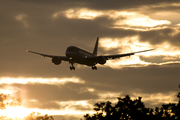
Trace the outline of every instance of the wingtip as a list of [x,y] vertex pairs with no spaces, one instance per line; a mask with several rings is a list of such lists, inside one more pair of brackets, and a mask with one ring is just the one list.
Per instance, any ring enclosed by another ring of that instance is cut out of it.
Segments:
[[25,49],[23,49],[27,52],[29,52],[29,50]]
[[138,53],[150,51],[155,50],[156,49],[150,49],[146,50],[135,52],[133,53]]
[[149,51],[155,50],[157,48],[151,48],[153,49],[149,49]]

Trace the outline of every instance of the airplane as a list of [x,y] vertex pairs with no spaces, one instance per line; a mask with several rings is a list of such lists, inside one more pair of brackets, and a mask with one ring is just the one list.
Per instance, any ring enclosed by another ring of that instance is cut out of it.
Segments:
[[76,63],[84,65],[91,66],[92,68],[92,70],[97,70],[96,64],[100,64],[103,65],[105,64],[107,60],[119,58],[127,56],[129,56],[133,55],[137,53],[149,51],[153,50],[155,49],[151,49],[135,52],[122,54],[110,55],[97,55],[98,49],[98,45],[99,37],[97,37],[97,38],[93,52],[93,53],[88,52],[75,46],[69,46],[66,50],[65,56],[49,55],[36,52],[31,51],[29,50],[25,50],[28,52],[40,55],[46,57],[52,58],[52,64],[53,62],[56,66],[57,65],[61,64],[61,61],[65,61],[69,62],[70,65],[71,63],[70,70],[75,70],[74,63]]

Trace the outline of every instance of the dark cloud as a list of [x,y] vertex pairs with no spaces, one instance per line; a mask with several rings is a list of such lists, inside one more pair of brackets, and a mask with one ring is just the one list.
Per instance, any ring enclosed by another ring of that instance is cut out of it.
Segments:
[[101,0],[97,1],[92,1],[76,0],[77,1],[69,0],[64,1],[60,0],[59,1],[53,0],[52,1],[44,0],[43,1],[41,0],[38,1],[34,0],[31,1],[25,0],[20,1],[27,4],[32,4],[48,6],[61,6],[62,8],[73,7],[87,7],[92,9],[105,10],[111,9],[116,10],[125,9],[136,8],[142,6],[151,5],[164,4],[175,3],[178,1],[174,0],[170,0],[172,1],[166,0],[161,0],[157,1],[153,0],[145,0],[147,1],[139,0],[135,0],[137,1],[132,0],[128,1],[124,0],[120,0],[106,1]]
[[18,92],[17,95],[19,96],[23,95],[23,92],[25,92],[27,96],[26,95],[27,99],[38,99],[38,101],[42,102],[55,101],[68,101],[75,100],[75,101],[79,100],[96,99],[99,97],[95,94],[90,93],[92,92],[85,91],[81,91],[80,88],[77,88],[73,86],[67,86],[69,85],[62,86],[64,85],[60,86],[50,85],[39,84],[27,85],[29,84],[24,85],[20,85],[20,84],[18,85],[13,85],[19,88],[23,88],[23,90]]
[[[145,106],[150,108],[154,108],[155,109],[157,107],[162,107],[162,105],[166,103],[163,103],[167,101],[161,101],[157,99],[153,99],[155,100],[146,100],[145,102],[143,101]],[[173,101],[169,102],[172,103],[177,103],[178,101],[178,100],[175,95]]]
[[[166,41],[167,42],[168,42],[176,46],[177,45],[179,45],[179,41],[178,38],[179,40],[179,35],[180,33],[175,34],[176,30],[175,32],[175,29],[171,28],[164,28],[166,29],[154,30],[146,31],[142,32],[144,31],[139,32],[140,40],[143,41],[147,41],[154,45],[159,44],[161,44]],[[174,34],[176,35],[173,35]]]
[[71,120],[80,120],[78,119],[83,118],[83,115],[78,115],[80,116],[75,115],[77,116],[71,115],[53,115],[53,118],[56,120],[68,120],[66,119]]
[[[146,10],[145,11],[138,11],[143,13],[144,12],[144,13],[147,12],[147,15],[149,13],[164,12],[170,11],[175,12],[179,12],[180,10],[179,6],[174,5],[176,4],[179,4],[174,2],[169,1],[171,3],[167,3],[167,1],[165,6],[165,4],[163,5],[161,4],[157,5],[153,4],[156,6],[146,8]],[[175,4],[173,5],[172,6],[173,3]]]
[[71,105],[71,108],[79,111],[88,111],[86,112],[91,111],[92,111],[92,106],[78,105]]
[[33,108],[46,109],[54,109],[58,110],[61,109],[60,105],[54,102],[48,102],[50,101],[46,102],[38,102],[40,101],[31,102],[27,101],[29,102],[26,102],[26,104],[22,106],[29,108]]
[[174,86],[178,86],[179,82],[178,83],[178,78],[179,64],[166,64],[168,65],[163,65],[161,66],[155,65],[144,67],[126,68],[119,70],[115,70],[111,69],[111,73],[109,73],[109,68],[103,69],[105,68],[100,68],[99,67],[98,72],[91,71],[94,72],[93,74],[90,78],[88,74],[92,74],[91,72],[81,72],[82,74],[77,73],[79,74],[77,75],[82,77],[80,78],[87,81],[88,86],[100,91],[115,92],[131,93],[133,88],[133,91],[139,90],[139,89],[143,91],[143,93],[165,93],[169,91],[176,91],[178,87],[177,88]]
[[157,64],[169,62],[176,62],[180,61],[180,59],[178,55],[173,57],[172,56],[164,55],[160,55],[158,56],[154,56],[148,57],[140,56],[140,59],[143,61]]

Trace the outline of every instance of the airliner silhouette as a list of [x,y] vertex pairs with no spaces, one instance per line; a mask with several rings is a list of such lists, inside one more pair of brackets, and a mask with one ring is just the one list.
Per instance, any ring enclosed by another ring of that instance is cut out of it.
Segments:
[[129,56],[133,55],[137,53],[149,51],[153,50],[154,49],[150,49],[136,52],[122,54],[110,55],[102,55],[98,56],[97,53],[98,49],[98,45],[99,37],[97,37],[97,38],[94,49],[93,53],[88,52],[75,46],[69,46],[66,50],[65,56],[49,55],[40,53],[27,50],[25,51],[32,53],[40,55],[46,57],[52,58],[52,62],[56,65],[62,64],[61,63],[61,61],[67,61],[71,64],[70,69],[71,70],[75,70],[74,63],[76,63],[84,65],[91,66],[92,68],[92,70],[97,70],[97,67],[94,65],[99,64],[103,65],[105,64],[107,60],[114,59],[122,57]]

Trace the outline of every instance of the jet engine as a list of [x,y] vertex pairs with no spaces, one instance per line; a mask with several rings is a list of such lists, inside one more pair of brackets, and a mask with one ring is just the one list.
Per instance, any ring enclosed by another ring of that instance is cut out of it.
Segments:
[[103,65],[104,64],[106,63],[106,58],[102,56],[99,56],[97,59],[97,61],[98,63]]
[[56,65],[62,64],[61,63],[61,59],[57,57],[53,57],[52,60],[52,62]]

